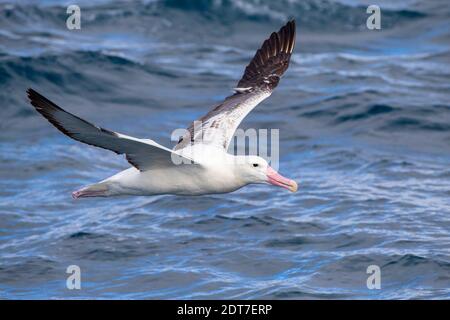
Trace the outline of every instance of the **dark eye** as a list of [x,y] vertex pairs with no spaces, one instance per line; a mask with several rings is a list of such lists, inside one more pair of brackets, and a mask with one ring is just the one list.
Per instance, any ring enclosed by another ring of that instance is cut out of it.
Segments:
[[254,162],[253,167],[258,167],[259,166],[256,162],[255,164]]

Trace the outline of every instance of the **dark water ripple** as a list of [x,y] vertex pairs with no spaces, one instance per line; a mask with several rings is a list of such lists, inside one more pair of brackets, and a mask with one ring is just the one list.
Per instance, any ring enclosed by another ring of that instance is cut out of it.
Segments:
[[[78,1],[82,9],[82,31],[72,32],[65,29],[65,7],[56,1],[14,3],[0,0],[0,99],[1,103],[0,170],[0,298],[199,298],[368,299],[450,298],[450,194],[449,13],[445,1],[381,1],[383,31],[373,32],[365,29],[365,1],[174,1],[122,1]],[[228,95],[261,40],[292,16],[299,24],[298,44],[289,70],[274,94],[246,119],[243,128],[280,128],[280,171],[300,182],[297,195],[261,186],[249,186],[230,195],[72,200],[69,193],[82,185],[104,178],[128,166],[126,161],[108,152],[78,144],[59,134],[36,114],[26,102],[25,88],[34,87],[70,110],[105,127],[171,145],[169,133],[203,114],[208,107]],[[66,290],[66,267],[75,263],[82,269],[82,291]],[[382,290],[367,290],[367,266],[378,265],[382,271]]]

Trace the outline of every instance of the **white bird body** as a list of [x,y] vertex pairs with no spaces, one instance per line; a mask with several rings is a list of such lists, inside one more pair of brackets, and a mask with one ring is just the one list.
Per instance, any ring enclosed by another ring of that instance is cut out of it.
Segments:
[[245,181],[238,175],[234,173],[239,171],[237,163],[239,162],[235,157],[213,146],[201,145],[195,145],[182,149],[179,153],[185,155],[190,155],[197,154],[197,157],[191,157],[199,164],[187,165],[181,165],[174,167],[163,167],[141,172],[137,169],[132,167],[120,172],[115,175],[100,182],[98,186],[107,187],[107,195],[141,195],[146,196],[164,194],[189,195],[197,195],[232,192],[246,185]]
[[31,103],[37,111],[59,130],[70,137],[81,142],[113,151],[119,154],[124,154],[132,167],[100,182],[81,189],[72,194],[74,198],[87,197],[130,195],[141,195],[145,196],[165,194],[186,195],[197,195],[232,192],[246,185],[254,183],[269,183],[295,192],[298,186],[294,181],[283,177],[273,170],[263,158],[256,156],[235,156],[226,152],[236,129],[248,113],[262,101],[270,96],[288,66],[295,42],[295,21],[290,21],[267,39],[246,68],[243,76],[235,89],[235,93],[216,106],[204,116],[191,124],[184,135],[173,149],[167,148],[150,139],[141,139],[108,130],[92,124],[66,111],[34,90],[29,88],[27,92]]

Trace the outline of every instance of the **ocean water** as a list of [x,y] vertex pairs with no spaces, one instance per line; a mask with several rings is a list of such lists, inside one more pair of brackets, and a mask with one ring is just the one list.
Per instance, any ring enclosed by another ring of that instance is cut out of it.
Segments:
[[[450,295],[450,12],[447,1],[262,0],[182,1],[77,1],[81,9],[81,30],[66,29],[66,1],[4,1],[0,3],[0,274],[0,299],[73,299],[78,298],[161,299],[449,299]],[[64,136],[37,114],[27,101],[25,90],[31,86],[68,110],[106,128],[173,146],[169,134],[207,112],[211,106],[229,95],[260,43],[290,18],[297,18],[297,45],[289,68],[273,95],[257,107],[240,126],[244,128],[280,128],[280,172],[300,183],[297,193],[261,185],[249,186],[230,194],[195,197],[168,196],[73,200],[70,193],[80,187],[107,177],[129,166],[126,161],[113,153],[78,143]],[[374,2],[381,6],[381,30],[366,29],[366,7]],[[67,266],[76,264],[81,270],[81,290],[70,290],[66,288]],[[367,289],[369,265],[380,266],[381,289]]]

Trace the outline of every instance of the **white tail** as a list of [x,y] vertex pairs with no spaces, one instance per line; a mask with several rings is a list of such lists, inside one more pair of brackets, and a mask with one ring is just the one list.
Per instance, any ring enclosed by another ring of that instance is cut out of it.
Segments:
[[86,197],[106,197],[110,194],[108,193],[109,189],[105,183],[101,182],[99,183],[90,185],[80,189],[72,193],[72,197],[75,199]]

